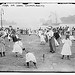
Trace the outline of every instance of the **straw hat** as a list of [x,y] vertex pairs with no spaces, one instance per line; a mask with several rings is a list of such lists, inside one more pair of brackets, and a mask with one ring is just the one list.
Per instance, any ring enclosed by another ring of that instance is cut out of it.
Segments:
[[53,29],[52,28],[51,26],[49,26],[45,28],[49,29]]

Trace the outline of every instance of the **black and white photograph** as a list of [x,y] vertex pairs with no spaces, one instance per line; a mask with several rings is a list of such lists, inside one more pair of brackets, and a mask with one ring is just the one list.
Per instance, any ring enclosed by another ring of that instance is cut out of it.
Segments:
[[75,73],[75,2],[64,2],[66,1],[60,2],[51,2],[53,1],[46,2],[48,1],[42,2],[33,2],[29,1],[31,2],[0,2],[0,72],[13,72],[36,73],[34,72],[39,73],[41,72],[46,73],[64,73],[68,72]]

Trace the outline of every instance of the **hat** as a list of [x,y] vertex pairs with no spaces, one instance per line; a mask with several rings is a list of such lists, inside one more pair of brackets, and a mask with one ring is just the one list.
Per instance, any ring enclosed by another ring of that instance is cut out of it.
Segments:
[[47,29],[51,29],[53,27],[49,26],[48,25]]

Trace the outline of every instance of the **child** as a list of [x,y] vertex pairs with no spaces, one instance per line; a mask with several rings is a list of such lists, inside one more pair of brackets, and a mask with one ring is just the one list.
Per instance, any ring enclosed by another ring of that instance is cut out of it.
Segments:
[[45,38],[45,36],[43,32],[40,37],[41,44],[45,44],[46,43]]
[[72,43],[70,39],[69,40],[69,35],[66,35],[66,39],[63,39],[62,42],[63,43],[65,44],[63,45],[61,55],[62,53],[62,58],[63,60],[64,56],[67,56],[67,59],[71,59],[69,57],[72,53],[71,54],[71,49]]
[[11,38],[9,33],[8,35],[8,39],[10,43]]
[[0,37],[0,53],[1,57],[4,56],[5,56],[5,42],[4,38]]
[[23,46],[23,42],[22,44],[21,39],[17,39],[14,44],[13,49],[14,50],[12,52],[16,53],[16,58],[18,53],[19,54],[22,55]]
[[29,63],[32,62],[33,62],[33,63],[35,67],[36,68],[37,68],[36,65],[36,59],[33,53],[29,52],[26,52],[26,62],[28,69],[29,67]]

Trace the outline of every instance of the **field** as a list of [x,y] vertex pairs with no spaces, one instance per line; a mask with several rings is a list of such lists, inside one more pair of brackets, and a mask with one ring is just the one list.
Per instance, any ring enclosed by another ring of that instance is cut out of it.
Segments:
[[[70,72],[74,71],[75,73],[75,50],[74,52],[75,47],[74,44],[75,46],[75,41],[73,41],[72,51],[72,55],[70,56],[70,60],[68,60],[65,58],[66,59],[61,59],[62,55],[61,57],[61,53],[60,55],[62,45],[59,46],[61,47],[57,47],[56,53],[53,53],[53,54],[48,51],[50,51],[48,43],[47,43],[44,45],[40,45],[40,40],[38,36],[34,35],[29,36],[27,35],[21,35],[20,37],[22,38],[22,42],[23,42],[25,49],[30,51],[33,52],[36,57],[37,61],[37,69],[34,67],[32,63],[31,62],[30,68],[27,68],[25,61],[25,58],[21,58],[20,54],[17,58],[13,52],[12,54],[13,46],[12,40],[10,43],[7,38],[5,39],[6,43],[6,45],[7,45],[11,46],[9,47],[6,46],[6,56],[4,57],[0,57],[0,71],[23,71],[21,72],[25,71],[23,72],[30,71],[38,71],[36,72],[41,71],[46,71],[50,72],[52,71],[56,72],[61,71],[66,71]],[[43,62],[43,54],[45,54],[45,59]],[[25,51],[23,51],[23,57],[25,57]]]

